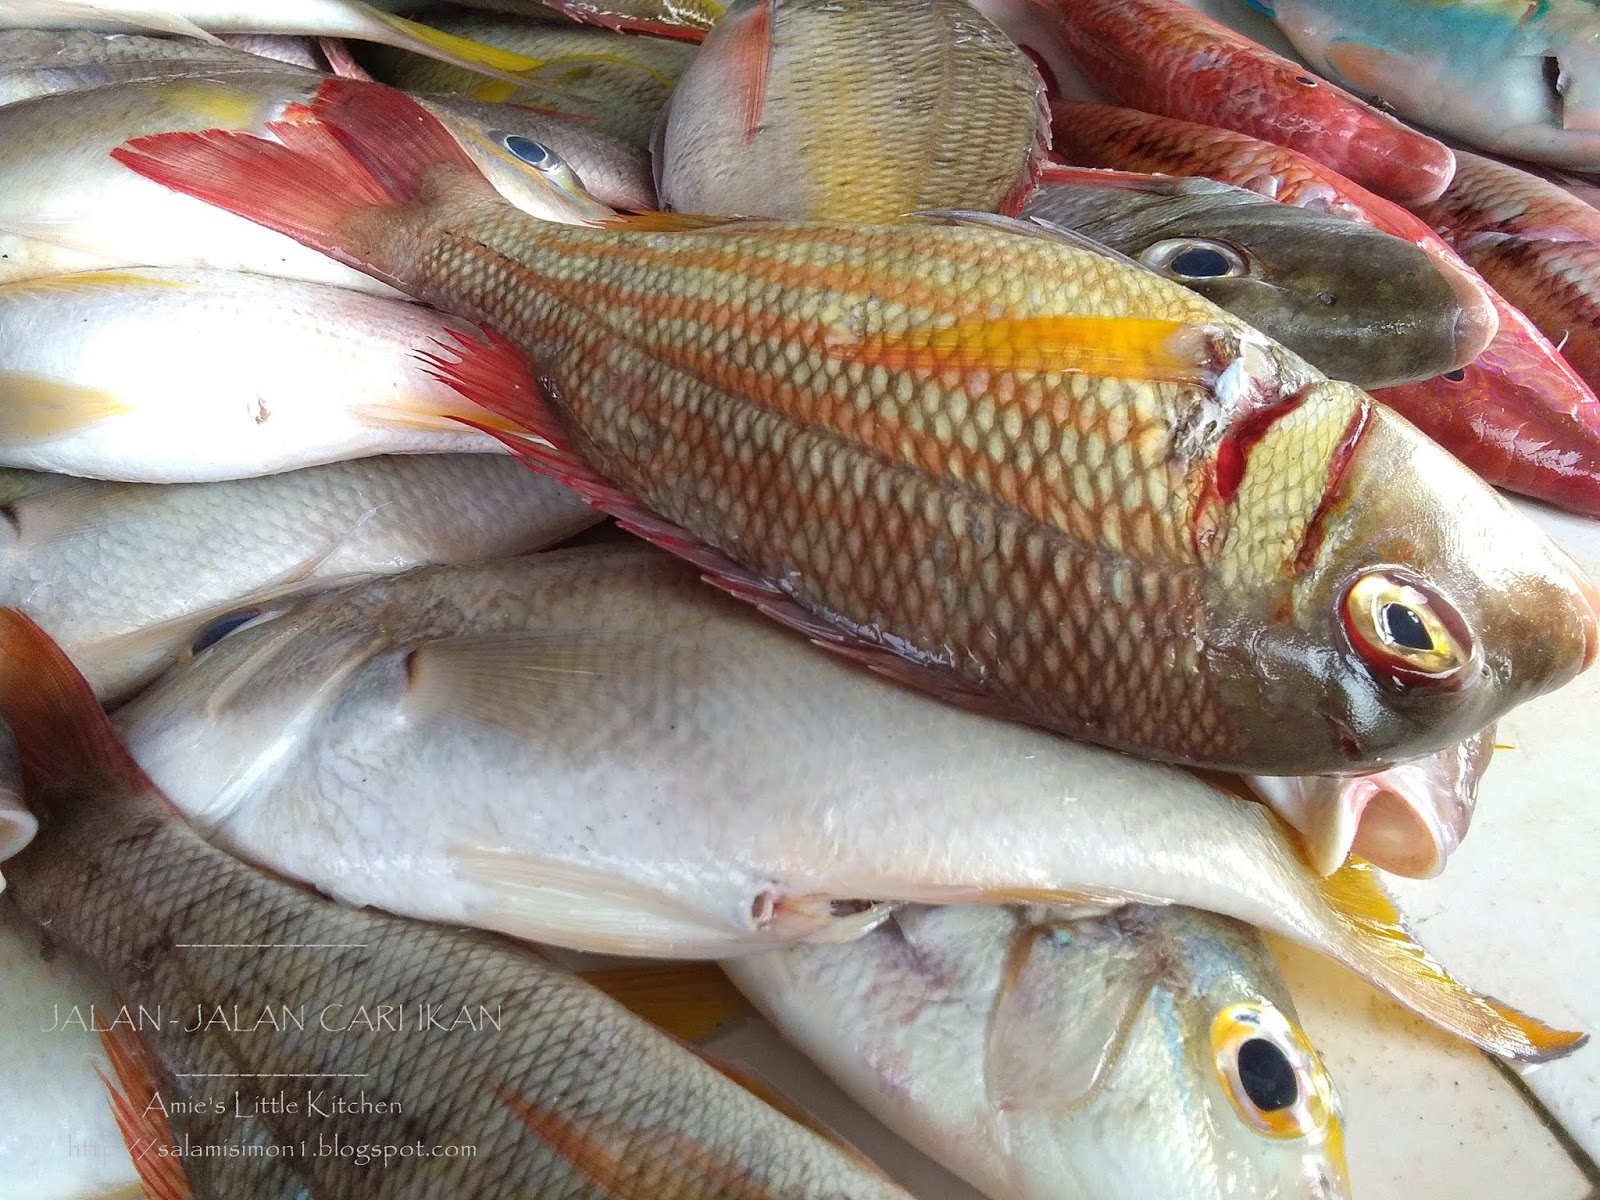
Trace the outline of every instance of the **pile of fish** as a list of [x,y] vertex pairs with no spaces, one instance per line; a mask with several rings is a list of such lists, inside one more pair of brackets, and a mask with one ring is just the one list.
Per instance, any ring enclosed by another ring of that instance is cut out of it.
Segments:
[[1592,4],[1279,0],[1268,13],[1305,62],[1283,57],[1174,0],[626,0],[473,0],[469,3],[10,0],[0,11],[0,710],[16,740],[0,773],[0,1077],[0,1170],[8,1196],[882,1199],[911,1195],[825,1124],[696,1045],[751,1005],[875,1117],[991,1200],[1349,1196],[1341,1103],[1262,936],[1317,950],[1440,1028],[1509,1062],[1540,1063],[1584,1042],[1460,983],[1414,940],[1378,872],[1435,877],[1467,834],[1500,717],[1570,681],[1600,656],[1600,588],[1498,488],[1600,518],[1600,165]]

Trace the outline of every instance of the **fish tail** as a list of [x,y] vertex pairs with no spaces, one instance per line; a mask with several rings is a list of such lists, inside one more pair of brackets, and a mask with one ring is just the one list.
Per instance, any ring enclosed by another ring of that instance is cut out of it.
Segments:
[[268,127],[273,140],[246,133],[219,130],[159,134],[135,139],[113,151],[113,157],[144,177],[261,224],[390,283],[388,246],[402,244],[410,231],[406,210],[425,211],[424,182],[444,170],[481,185],[486,198],[496,194],[446,128],[424,108],[398,89],[351,79],[333,78],[323,82],[310,108],[297,106]]
[[108,1093],[115,1122],[127,1148],[147,1200],[188,1200],[192,1196],[179,1156],[171,1152],[178,1147],[163,1107],[157,1102],[158,1086],[155,1076],[155,1059],[141,1037],[133,1030],[115,1029],[99,1033],[115,1078],[115,1083],[97,1066],[95,1070]]
[[1420,1016],[1498,1057],[1525,1063],[1545,1062],[1569,1054],[1589,1041],[1587,1034],[1559,1030],[1491,998],[1472,991],[1449,975],[1414,939],[1397,907],[1381,886],[1371,866],[1355,859],[1317,886],[1341,919],[1346,964]]
[[43,788],[62,783],[88,783],[115,787],[119,794],[155,793],[154,786],[118,739],[90,686],[57,644],[33,620],[13,608],[0,608],[0,712],[9,724],[18,746],[26,797],[32,806]]

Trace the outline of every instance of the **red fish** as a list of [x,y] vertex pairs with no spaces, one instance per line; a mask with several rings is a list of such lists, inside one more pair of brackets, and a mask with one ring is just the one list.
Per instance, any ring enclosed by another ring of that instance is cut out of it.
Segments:
[[1150,112],[1239,131],[1301,152],[1380,194],[1407,205],[1435,199],[1446,189],[1455,169],[1453,153],[1446,145],[1414,130],[1287,59],[1277,55],[1176,0],[1052,0],[1059,18],[1055,29],[1089,78],[1119,102]]
[[1424,382],[1377,390],[1374,394],[1413,422],[1492,483],[1586,515],[1600,515],[1600,400],[1533,323],[1478,275],[1420,217],[1372,193],[1304,155],[1245,134],[1114,107],[1057,103],[1052,109],[1055,152],[1084,165],[1176,175],[1199,175],[1247,188],[1285,203],[1362,221],[1426,250],[1443,269],[1470,277],[1492,301],[1499,318],[1499,330],[1487,350],[1468,367]]

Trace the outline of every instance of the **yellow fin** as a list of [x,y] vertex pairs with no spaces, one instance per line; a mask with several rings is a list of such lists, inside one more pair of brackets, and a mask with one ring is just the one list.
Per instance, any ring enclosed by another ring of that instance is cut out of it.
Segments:
[[579,976],[644,1019],[686,1041],[697,1044],[731,1020],[754,1014],[750,1005],[716,965],[708,963],[651,963],[630,967],[581,972]]
[[944,328],[917,328],[902,332],[855,332],[836,327],[827,341],[832,357],[893,369],[927,370],[966,369],[1073,373],[1104,377],[1200,384],[1214,374],[1202,328],[1166,319],[1108,316],[1054,316],[962,321]]
[[533,86],[546,91],[559,90],[548,84],[530,84],[524,73],[541,69],[546,61],[452,34],[377,9],[370,5],[352,1],[350,7],[375,24],[369,36],[372,40],[446,62],[521,87]]
[[472,431],[463,419],[488,430],[503,433],[526,434],[526,430],[504,418],[463,400],[454,405],[419,400],[412,404],[402,401],[389,405],[372,404],[355,406],[352,413],[357,419],[373,424],[423,432],[465,434]]
[[144,288],[178,290],[191,289],[194,285],[182,280],[159,278],[133,270],[105,270],[101,271],[85,271],[25,280],[0,286],[0,295],[8,295]]
[[133,410],[114,394],[36,375],[17,373],[0,373],[0,442],[13,445],[48,441],[75,433]]
[[1350,928],[1353,953],[1340,959],[1420,1016],[1498,1057],[1523,1062],[1543,1062],[1571,1053],[1588,1041],[1588,1034],[1558,1030],[1488,997],[1475,993],[1454,979],[1413,938],[1392,898],[1384,891],[1371,865],[1353,858],[1344,868],[1317,882],[1318,890]]

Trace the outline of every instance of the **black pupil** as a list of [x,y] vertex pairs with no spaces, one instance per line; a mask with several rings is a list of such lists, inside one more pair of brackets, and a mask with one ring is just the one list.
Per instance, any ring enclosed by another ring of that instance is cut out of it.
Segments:
[[1253,1038],[1244,1042],[1238,1052],[1238,1070],[1241,1084],[1252,1103],[1261,1111],[1272,1112],[1290,1107],[1298,1099],[1298,1086],[1294,1070],[1283,1050],[1274,1043],[1260,1038]]
[[504,140],[504,146],[511,153],[523,161],[536,167],[548,165],[550,156],[548,150],[540,144],[521,135],[508,135]]
[[1170,260],[1169,267],[1174,274],[1190,278],[1210,278],[1227,275],[1232,271],[1232,265],[1226,256],[1212,248],[1196,247],[1181,251]]
[[1420,617],[1411,609],[1400,604],[1390,603],[1383,606],[1381,613],[1381,621],[1385,637],[1392,644],[1420,651],[1433,650],[1433,641]]
[[243,625],[253,620],[260,615],[260,609],[244,609],[218,617],[203,627],[196,637],[192,645],[191,652],[197,654],[214,645]]
[[1464,368],[1450,371],[1444,374],[1444,378],[1453,382],[1464,382],[1465,374]]

